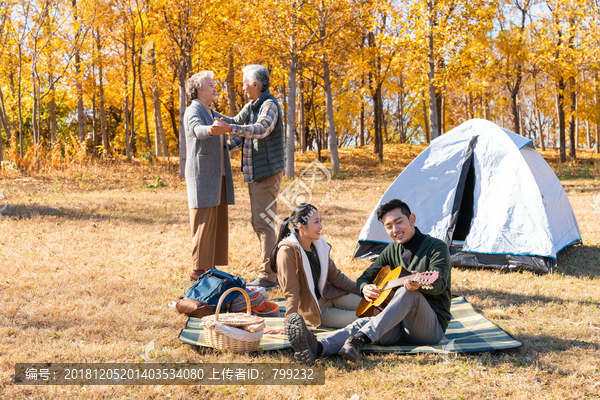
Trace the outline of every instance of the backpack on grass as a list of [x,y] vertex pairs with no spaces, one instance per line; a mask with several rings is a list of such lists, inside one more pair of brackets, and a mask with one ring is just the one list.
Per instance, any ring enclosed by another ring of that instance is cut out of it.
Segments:
[[[234,276],[225,272],[215,269],[210,269],[199,277],[197,281],[193,284],[183,297],[201,301],[210,305],[217,307],[220,298],[223,293],[229,289],[235,287],[245,289],[246,283],[243,278]],[[221,306],[220,312],[230,311],[229,310],[233,302],[238,296],[239,292],[234,291],[226,296]]]

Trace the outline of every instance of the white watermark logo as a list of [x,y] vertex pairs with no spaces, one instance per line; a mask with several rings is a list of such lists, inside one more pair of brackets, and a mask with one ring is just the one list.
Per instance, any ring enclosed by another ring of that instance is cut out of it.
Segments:
[[8,206],[8,200],[6,196],[4,195],[4,191],[2,190],[0,190],[0,214],[5,211]]
[[594,209],[594,213],[596,213],[600,214],[600,193],[598,193],[593,199],[592,203],[590,203],[591,207]]
[[457,356],[457,352],[455,351],[455,347],[454,345],[455,339],[454,339],[449,342],[449,343],[442,347],[442,352],[441,354],[443,359],[448,362],[451,362],[455,360]]
[[151,340],[148,344],[142,347],[143,353],[139,356],[146,362],[151,362],[156,360],[157,358],[157,352],[155,349],[155,341]]
[[[279,225],[283,222],[277,215],[274,210],[278,202],[285,205],[292,212],[299,204],[311,202],[313,197],[312,189],[317,181],[327,184],[331,181],[332,175],[331,171],[322,163],[315,159],[311,164],[300,173],[299,177],[290,183],[266,209],[260,216],[276,231]],[[327,192],[326,198],[316,205],[323,205],[336,190],[334,189]]]

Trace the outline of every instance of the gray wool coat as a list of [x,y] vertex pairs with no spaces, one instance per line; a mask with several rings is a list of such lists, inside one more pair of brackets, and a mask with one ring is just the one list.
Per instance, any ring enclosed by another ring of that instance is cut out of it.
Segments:
[[[185,172],[189,209],[219,206],[221,190],[226,189],[227,205],[235,205],[233,180],[227,140],[223,140],[224,146],[223,150],[226,187],[222,188],[221,147],[221,136],[210,136],[208,130],[213,123],[213,116],[199,101],[193,100],[191,104],[186,110],[184,116],[184,124],[186,140],[187,154]],[[216,117],[221,115],[213,112]]]

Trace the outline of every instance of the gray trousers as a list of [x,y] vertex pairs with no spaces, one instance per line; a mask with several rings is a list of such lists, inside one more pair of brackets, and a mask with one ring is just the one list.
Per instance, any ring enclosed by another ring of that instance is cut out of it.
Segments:
[[444,334],[436,315],[423,295],[418,291],[407,291],[402,287],[397,290],[393,298],[383,312],[374,317],[368,318],[361,318],[342,329],[320,340],[323,346],[323,357],[338,353],[347,339],[360,331],[370,338],[373,343],[379,345],[390,345],[401,343],[420,345],[429,345],[436,344],[442,340]]
[[362,298],[353,293],[348,293],[330,300],[322,297],[319,301],[319,305],[321,314],[321,326],[335,328],[343,328],[350,324],[358,319],[356,315],[356,310]]

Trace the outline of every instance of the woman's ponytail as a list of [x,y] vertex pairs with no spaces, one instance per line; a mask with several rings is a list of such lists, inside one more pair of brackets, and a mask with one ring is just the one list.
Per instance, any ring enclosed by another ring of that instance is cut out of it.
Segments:
[[285,219],[280,226],[277,240],[275,245],[271,252],[270,259],[271,270],[275,273],[277,273],[277,267],[276,262],[278,250],[278,246],[281,241],[291,234],[291,230],[289,227],[290,221],[293,225],[295,230],[297,230],[296,225],[299,223],[306,224],[313,212],[317,211],[317,208],[307,203],[302,203],[295,208],[291,216]]
[[280,226],[279,231],[278,237],[275,245],[272,250],[270,258],[271,270],[275,273],[277,273],[276,259],[278,251],[278,244],[289,235],[291,231],[289,227],[289,223],[293,220],[291,216],[284,220]]

